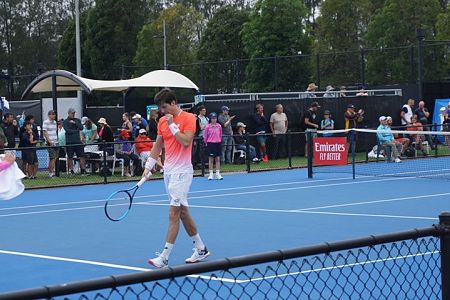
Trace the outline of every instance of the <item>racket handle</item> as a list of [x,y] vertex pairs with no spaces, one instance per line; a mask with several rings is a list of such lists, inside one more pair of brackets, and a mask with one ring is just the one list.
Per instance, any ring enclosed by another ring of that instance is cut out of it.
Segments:
[[147,177],[143,177],[137,184],[138,188],[139,187],[142,185],[146,182],[148,178]]

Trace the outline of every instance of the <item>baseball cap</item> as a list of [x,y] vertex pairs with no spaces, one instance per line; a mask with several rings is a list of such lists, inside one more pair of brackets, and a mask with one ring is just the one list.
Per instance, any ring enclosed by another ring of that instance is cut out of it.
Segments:
[[329,110],[325,110],[324,113],[324,115],[330,115],[331,114]]
[[392,120],[392,117],[388,116],[387,115],[386,120]]
[[142,128],[139,130],[139,133],[146,133],[146,130]]
[[350,104],[346,106],[348,107],[346,108],[354,108],[356,107],[352,104]]
[[243,127],[244,128],[247,126],[242,122],[238,122],[236,126],[239,127]]
[[84,116],[83,118],[82,116],[81,122],[83,125],[88,121],[88,117]]
[[68,114],[73,113],[74,113],[77,111],[73,108],[69,108],[68,110]]
[[312,102],[310,106],[311,107],[315,107],[320,108],[320,106],[318,102]]
[[217,118],[217,114],[215,112],[211,112],[209,115],[209,118],[212,119],[213,118]]
[[224,111],[229,111],[230,110],[228,106],[222,106],[221,110]]
[[140,119],[143,117],[139,114],[135,114],[132,119]]
[[380,116],[379,119],[380,123],[382,121],[386,121],[387,119],[387,117],[385,116]]

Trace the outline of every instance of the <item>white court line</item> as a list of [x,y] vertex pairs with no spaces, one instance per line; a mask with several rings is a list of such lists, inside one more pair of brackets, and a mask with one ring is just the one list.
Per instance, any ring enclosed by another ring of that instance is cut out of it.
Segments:
[[[192,208],[217,209],[226,210],[251,211],[268,212],[289,213],[312,214],[336,215],[351,216],[372,217],[387,218],[410,219],[433,220],[437,220],[437,218],[416,216],[391,215],[377,214],[364,214],[337,212],[315,211],[290,210],[272,209],[255,208],[241,207],[214,206],[193,205],[188,206]],[[141,202],[140,205],[155,206],[169,206],[169,204],[149,203]]]
[[[190,199],[195,199],[212,198],[230,196],[256,194],[271,192],[298,190],[315,188],[319,188],[335,186],[348,185],[352,185],[356,183],[352,181],[350,182],[345,182],[326,184],[313,185],[297,187],[274,189],[262,190],[243,192],[234,193],[218,194],[199,196],[194,196],[188,198]],[[0,217],[7,217],[16,216],[31,215],[47,213],[58,212],[70,211],[75,210],[81,210],[98,208],[104,206],[91,206],[87,207],[73,208],[50,210],[29,212],[8,214],[4,214],[0,215]],[[409,178],[388,178],[386,179],[379,179],[358,181],[358,183],[365,183],[378,182],[391,181],[406,180]],[[135,204],[150,203],[165,202],[169,200],[155,200],[157,201],[139,202],[135,202]]]
[[[297,275],[302,274],[317,273],[319,272],[356,266],[396,260],[435,254],[439,253],[439,251],[434,251],[432,252],[427,252],[402,256],[392,257],[355,263],[340,265],[296,272],[287,273],[276,275],[253,278],[243,280],[226,278],[213,277],[212,275],[208,276],[204,275],[189,275],[186,277],[200,278],[206,280],[218,281],[241,284],[256,281],[260,281]],[[0,254],[12,255],[58,261],[68,262],[82,264],[93,265],[111,268],[144,272],[148,271],[152,271],[151,269],[115,264],[86,260],[68,258],[44,255],[22,252],[0,250]]]
[[[352,178],[346,177],[339,178],[329,179],[313,180],[299,181],[290,182],[259,185],[245,186],[214,189],[194,191],[190,191],[189,194],[206,193],[234,190],[256,188],[260,187],[279,186],[297,184],[310,183],[328,181],[349,180]],[[106,197],[105,199],[101,199],[81,201],[67,202],[47,204],[38,205],[24,206],[4,208],[0,208],[0,211],[22,209],[37,208],[46,207],[61,206],[79,204],[95,203],[100,202],[104,202],[108,199]],[[166,192],[165,194],[157,194],[151,195],[135,196],[134,199],[151,198],[167,196]],[[360,178],[375,177],[373,176],[357,176]],[[156,200],[156,202],[168,201],[166,200]]]

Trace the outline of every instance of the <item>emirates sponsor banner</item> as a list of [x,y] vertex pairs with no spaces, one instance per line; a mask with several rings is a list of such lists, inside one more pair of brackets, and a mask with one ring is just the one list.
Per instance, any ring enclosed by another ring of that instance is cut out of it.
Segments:
[[319,137],[313,139],[313,156],[315,165],[347,165],[347,156],[348,152],[347,145],[347,141],[345,137]]

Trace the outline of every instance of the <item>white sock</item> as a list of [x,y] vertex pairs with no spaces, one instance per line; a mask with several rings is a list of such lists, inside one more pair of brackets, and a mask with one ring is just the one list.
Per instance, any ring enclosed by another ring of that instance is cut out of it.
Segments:
[[161,254],[161,256],[162,256],[166,259],[168,259],[171,252],[173,248],[174,244],[168,243],[166,242],[164,249]]
[[216,170],[216,174],[219,175],[220,174],[220,170]]
[[213,175],[213,170],[208,171],[210,172],[210,175]]
[[199,234],[197,233],[196,235],[192,236],[191,237],[192,240],[195,247],[199,250],[203,250],[205,247],[205,246]]

